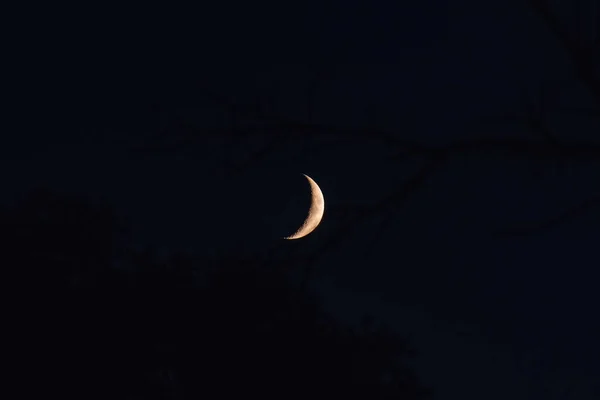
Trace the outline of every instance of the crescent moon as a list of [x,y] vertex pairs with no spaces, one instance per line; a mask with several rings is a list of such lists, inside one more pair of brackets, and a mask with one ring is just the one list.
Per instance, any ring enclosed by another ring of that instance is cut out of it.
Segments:
[[314,180],[307,175],[303,174],[309,182],[311,191],[311,204],[306,219],[297,231],[293,235],[283,238],[286,239],[299,239],[311,233],[320,223],[324,214],[325,203],[323,194],[319,187]]

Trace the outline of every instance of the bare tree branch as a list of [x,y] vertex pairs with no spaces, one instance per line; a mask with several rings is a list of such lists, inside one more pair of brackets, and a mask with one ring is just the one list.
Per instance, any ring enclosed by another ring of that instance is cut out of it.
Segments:
[[529,3],[534,10],[546,24],[549,29],[566,51],[573,63],[577,76],[590,90],[594,96],[597,104],[600,104],[600,78],[597,74],[594,62],[594,54],[592,48],[588,48],[581,43],[572,38],[573,37],[564,27],[557,16],[551,10],[551,6],[547,0],[529,0]]
[[[366,128],[341,127],[323,124],[311,124],[293,121],[283,121],[279,123],[273,123],[263,127],[253,126],[241,127],[237,129],[201,129],[193,127],[188,127],[194,134],[219,137],[233,135],[240,137],[246,137],[256,135],[267,135],[284,139],[304,138],[308,136],[319,137],[325,137],[329,136],[342,139],[349,139],[378,140],[384,144],[391,144],[396,153],[390,159],[402,159],[413,156],[426,157],[432,157],[471,154],[502,154],[512,156],[534,158],[541,160],[552,160],[561,159],[579,161],[600,161],[600,143],[581,141],[565,141],[558,145],[545,141],[508,138],[501,139],[495,138],[481,138],[457,140],[439,145],[420,143],[414,140],[403,139],[383,130],[373,130]],[[508,121],[511,117],[499,117],[498,119]],[[519,118],[514,118],[516,123]]]
[[348,208],[345,210],[347,217],[338,228],[335,233],[326,240],[323,243],[319,248],[304,258],[298,258],[295,262],[306,265],[305,285],[312,274],[314,262],[332,249],[344,240],[351,236],[362,222],[377,214],[381,214],[385,215],[392,207],[397,207],[417,192],[420,187],[440,168],[445,160],[444,157],[437,156],[429,159],[421,169],[406,181],[399,185],[390,193],[382,199],[374,204]]
[[270,138],[268,142],[258,150],[254,152],[247,157],[243,160],[235,163],[230,163],[226,166],[226,170],[229,175],[234,175],[238,173],[245,168],[251,165],[255,165],[263,160],[285,142],[286,138],[282,136],[276,136],[271,138]]
[[[523,123],[546,140],[540,141],[507,138],[503,139],[466,139],[438,145],[420,143],[416,140],[404,138],[399,134],[381,129],[358,127],[345,127],[322,123],[313,123],[286,118],[267,112],[259,105],[251,104],[240,104],[214,92],[207,90],[205,95],[232,113],[232,118],[240,122],[231,127],[203,129],[182,121],[176,129],[184,136],[201,138],[209,136],[218,137],[240,138],[261,135],[276,138],[248,159],[262,159],[274,147],[288,140],[304,139],[308,137],[350,139],[374,141],[384,145],[395,153],[391,159],[403,159],[407,157],[423,157],[461,155],[468,153],[493,154],[502,154],[514,157],[526,157],[541,160],[600,160],[600,143],[565,141],[559,145],[558,139],[544,121],[544,114],[547,110],[543,100],[538,100],[539,106],[529,101],[527,105],[528,109],[524,116],[505,116],[481,119],[479,122],[485,125],[501,122],[510,123]],[[481,131],[482,127],[476,126],[469,129]]]
[[[353,139],[380,143],[393,152],[391,159],[396,160],[417,157],[425,160],[427,166],[385,199],[381,200],[376,206],[359,208],[347,213],[339,230],[305,261],[307,265],[352,233],[357,225],[367,217],[379,212],[385,216],[391,205],[397,205],[417,189],[430,174],[446,159],[457,156],[495,154],[512,158],[519,157],[541,161],[600,161],[600,143],[568,140],[557,136],[548,125],[545,118],[548,112],[548,88],[541,87],[539,96],[523,95],[525,102],[525,114],[483,119],[478,122],[483,126],[498,122],[524,124],[539,139],[510,138],[479,138],[455,140],[448,143],[430,144],[404,138],[400,134],[382,129],[337,126],[332,124],[318,123],[311,119],[303,121],[286,118],[266,110],[258,104],[243,104],[209,90],[204,91],[205,96],[229,112],[235,124],[226,128],[201,129],[183,121],[177,129],[187,138],[213,136],[239,139],[260,136],[267,138],[264,146],[247,157],[244,161],[232,164],[232,171],[238,170],[263,159],[287,141],[311,138]],[[547,2],[540,0],[529,1],[549,25],[550,29],[567,49],[579,73],[580,79],[590,87],[600,104],[600,84],[589,67],[594,63],[586,54],[584,49],[573,40],[549,10]],[[594,199],[547,221],[535,223],[513,229],[502,230],[497,236],[531,233],[550,228],[590,208],[598,199]],[[315,90],[321,77],[317,76],[309,89],[309,114],[313,111]],[[388,228],[392,218],[384,218],[379,236]],[[470,129],[481,131],[481,126]]]
[[570,107],[564,107],[560,110],[566,112],[570,114],[574,114],[592,118],[600,118],[600,108],[592,108]]
[[551,145],[546,141],[542,142],[508,138],[507,139],[483,138],[482,139],[458,140],[442,146],[420,146],[409,151],[413,155],[421,154],[447,156],[469,153],[481,154],[490,153],[499,153],[510,156],[531,157],[543,160],[552,160],[560,158],[583,161],[587,160],[596,161],[600,161],[600,143],[578,142],[564,142],[559,146]]
[[579,217],[595,207],[600,206],[600,195],[596,195],[586,200],[571,208],[564,211],[558,215],[545,220],[527,223],[523,223],[509,228],[505,228],[494,232],[494,237],[510,237],[534,234],[553,229],[559,225]]

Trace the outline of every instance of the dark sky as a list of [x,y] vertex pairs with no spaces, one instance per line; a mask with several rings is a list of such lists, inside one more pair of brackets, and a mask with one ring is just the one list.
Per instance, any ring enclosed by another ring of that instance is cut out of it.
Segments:
[[[346,2],[279,9],[280,19],[248,5],[224,4],[217,9],[189,11],[185,19],[157,10],[81,11],[81,18],[63,23],[64,16],[33,21],[31,29],[15,30],[15,43],[24,60],[14,102],[29,106],[15,115],[19,122],[0,154],[6,200],[37,184],[90,193],[113,202],[130,217],[140,240],[195,251],[260,251],[291,245],[301,255],[314,249],[340,226],[340,208],[375,203],[417,171],[423,159],[392,160],[393,148],[376,140],[333,140],[326,135],[282,142],[264,158],[228,175],[225,161],[242,162],[267,141],[259,135],[232,149],[224,138],[199,134],[202,128],[226,128],[232,119],[211,93],[217,93],[235,103],[260,103],[267,111],[292,119],[348,127],[378,126],[400,138],[439,146],[453,141],[486,138],[543,140],[521,123],[501,123],[494,117],[524,112],[523,88],[535,95],[541,85],[550,89],[548,121],[561,139],[593,139],[600,126],[600,120],[558,111],[562,107],[593,107],[593,98],[575,78],[568,56],[536,14],[519,2],[447,2],[430,0],[396,5],[373,2],[361,6]],[[369,309],[411,337],[421,354],[418,361],[425,380],[437,390],[439,399],[553,399],[566,385],[575,386],[571,399],[588,399],[600,373],[597,308],[599,212],[593,209],[552,229],[517,237],[494,237],[493,231],[520,223],[550,218],[598,193],[599,162],[591,159],[559,163],[492,151],[452,154],[417,193],[395,206],[390,227],[381,237],[374,236],[378,221],[373,218],[359,224],[358,231],[318,261],[315,282],[335,311],[352,320]],[[326,217],[318,230],[304,240],[282,244],[276,239],[289,233],[303,213],[308,189],[300,173],[308,174],[319,183],[326,197]],[[142,142],[147,149],[131,150]]]

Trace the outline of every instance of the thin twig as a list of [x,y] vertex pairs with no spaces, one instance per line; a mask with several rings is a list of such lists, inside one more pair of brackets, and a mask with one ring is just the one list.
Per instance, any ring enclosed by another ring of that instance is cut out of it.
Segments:
[[600,194],[587,199],[575,206],[564,211],[557,216],[539,221],[517,225],[509,228],[505,228],[494,232],[494,237],[511,237],[523,235],[529,235],[552,229],[561,224],[563,224],[580,216],[587,212],[592,208],[600,206]]

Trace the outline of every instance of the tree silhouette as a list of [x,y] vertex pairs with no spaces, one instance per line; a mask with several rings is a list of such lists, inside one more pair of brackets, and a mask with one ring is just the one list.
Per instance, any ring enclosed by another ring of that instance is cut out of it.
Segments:
[[14,272],[6,281],[11,283],[18,339],[16,347],[25,387],[63,397],[135,399],[182,398],[228,398],[241,395],[296,399],[319,397],[370,399],[422,399],[432,395],[419,382],[407,361],[413,354],[406,342],[389,329],[367,318],[359,328],[343,325],[323,310],[318,298],[288,281],[281,265],[268,264],[258,258],[229,256],[210,259],[178,254],[160,258],[148,250],[133,250],[120,234],[123,225],[109,208],[91,204],[81,197],[56,195],[48,191],[40,191],[25,197],[19,205],[3,211],[1,238],[7,245],[2,253],[4,270]]

